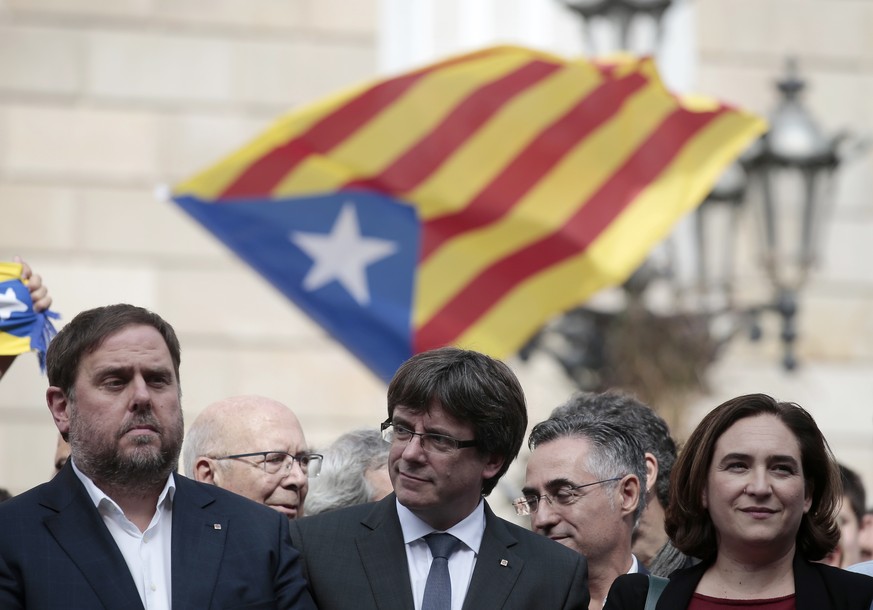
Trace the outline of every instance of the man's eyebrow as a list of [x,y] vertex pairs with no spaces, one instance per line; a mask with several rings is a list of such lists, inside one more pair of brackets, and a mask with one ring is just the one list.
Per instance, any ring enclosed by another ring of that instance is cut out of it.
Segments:
[[[546,482],[543,487],[545,490],[549,491],[566,487],[572,487],[576,485],[576,483],[566,478],[559,478],[557,479],[553,479]],[[539,491],[529,486],[522,487],[522,493],[525,495],[536,495]]]
[[94,377],[118,376],[128,374],[129,374],[133,367],[121,365],[111,364],[94,370]]

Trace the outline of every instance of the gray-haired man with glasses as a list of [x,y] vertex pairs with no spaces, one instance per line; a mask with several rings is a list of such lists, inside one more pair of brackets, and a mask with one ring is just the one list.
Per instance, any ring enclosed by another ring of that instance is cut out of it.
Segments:
[[304,502],[308,489],[308,480],[318,476],[323,456],[308,449],[300,422],[288,407],[274,400],[259,396],[237,396],[211,404],[196,418],[186,436],[184,458],[186,474],[195,480],[216,485],[271,507],[292,519],[304,515]]
[[344,609],[440,610],[517,609],[580,609],[588,606],[585,557],[495,516],[483,497],[491,492],[521,448],[527,423],[525,399],[517,378],[505,364],[480,353],[452,348],[444,348],[415,355],[398,369],[388,388],[388,417],[381,425],[384,440],[390,445],[388,466],[394,492],[379,502],[342,509],[291,522],[292,540],[301,552],[312,595],[321,610]]
[[582,554],[587,558],[589,571],[590,609],[601,610],[612,582],[621,574],[646,570],[631,553],[632,536],[645,504],[646,466],[644,453],[638,441],[627,432],[612,424],[579,417],[553,417],[536,425],[531,432],[528,443],[531,453],[527,466],[523,495],[513,503],[519,515],[529,515],[533,530]]

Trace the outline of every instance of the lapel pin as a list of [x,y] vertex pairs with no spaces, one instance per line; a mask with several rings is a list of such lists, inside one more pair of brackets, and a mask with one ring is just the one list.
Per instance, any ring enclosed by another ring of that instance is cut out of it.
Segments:
[[217,523],[216,522],[213,526],[214,530],[221,530],[222,528],[221,524]]
[[501,559],[500,561],[500,565],[504,567],[508,566],[509,561],[505,559]]

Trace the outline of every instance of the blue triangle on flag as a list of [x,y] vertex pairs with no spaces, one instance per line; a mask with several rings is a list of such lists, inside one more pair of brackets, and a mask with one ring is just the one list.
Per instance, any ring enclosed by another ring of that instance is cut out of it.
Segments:
[[187,196],[174,198],[177,203],[331,334],[383,380],[390,380],[399,365],[412,355],[412,306],[415,275],[420,243],[420,224],[413,207],[382,194],[360,191],[346,191],[324,195],[278,199],[248,199],[214,203]]

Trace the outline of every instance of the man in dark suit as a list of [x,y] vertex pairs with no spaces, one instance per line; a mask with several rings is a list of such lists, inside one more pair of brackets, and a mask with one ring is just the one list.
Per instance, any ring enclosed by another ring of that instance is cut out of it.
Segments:
[[[504,609],[579,609],[588,607],[587,568],[584,556],[495,516],[482,496],[491,492],[520,449],[528,422],[523,392],[515,376],[505,364],[477,352],[444,348],[416,355],[401,366],[388,387],[388,418],[382,425],[385,440],[390,443],[389,470],[394,492],[379,502],[347,508],[291,522],[292,540],[301,552],[312,595],[321,610],[350,608],[407,610],[436,607],[455,610]],[[442,551],[432,550],[433,534],[448,534],[454,550],[438,561]]]
[[274,511],[216,487],[197,483],[175,474],[183,433],[179,379],[180,347],[172,327],[155,314],[131,305],[115,305],[82,312],[52,341],[47,354],[48,389],[47,402],[58,429],[71,444],[71,459],[54,479],[0,505],[0,608],[105,609],[315,608],[302,577],[298,553],[291,547],[286,519]]

